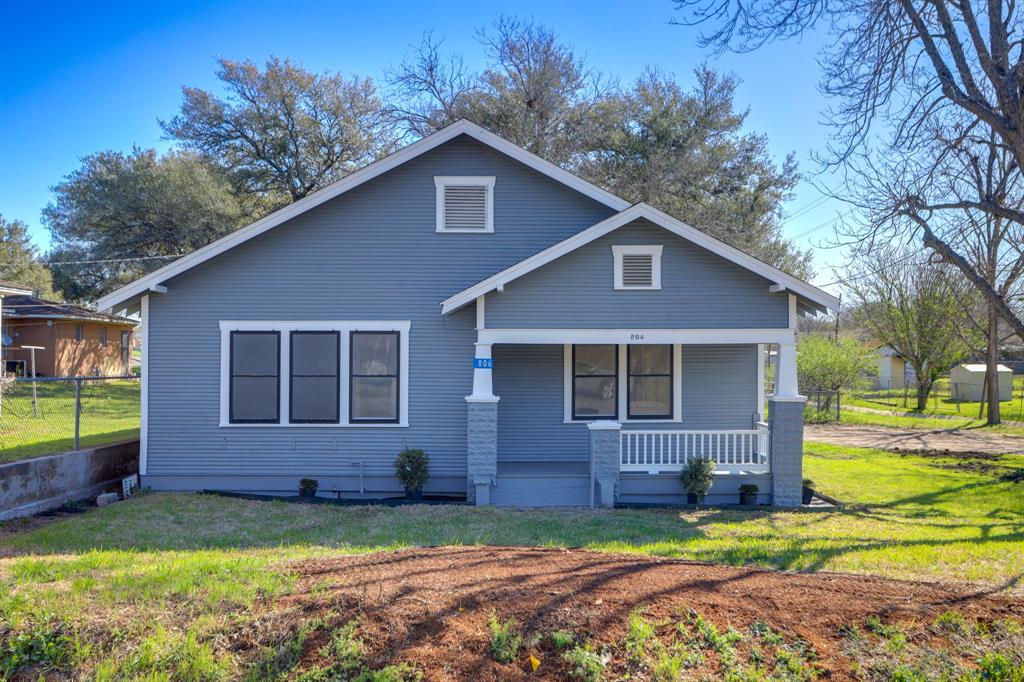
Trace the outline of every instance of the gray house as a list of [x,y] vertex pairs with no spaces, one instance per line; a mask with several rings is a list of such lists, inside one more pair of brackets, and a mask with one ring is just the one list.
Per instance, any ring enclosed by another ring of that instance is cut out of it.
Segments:
[[[100,308],[141,314],[143,358],[141,469],[143,484],[157,490],[225,490],[293,494],[300,478],[316,478],[322,494],[377,497],[401,493],[392,462],[405,446],[428,451],[431,477],[424,492],[498,505],[573,505],[683,501],[678,472],[689,458],[706,455],[717,463],[711,501],[735,502],[738,484],[757,483],[761,502],[795,506],[800,502],[803,399],[797,392],[794,334],[797,316],[837,307],[834,297],[647,206],[624,201],[467,121],[460,121],[101,299]],[[763,350],[768,343],[779,347],[778,388],[765,415]]]

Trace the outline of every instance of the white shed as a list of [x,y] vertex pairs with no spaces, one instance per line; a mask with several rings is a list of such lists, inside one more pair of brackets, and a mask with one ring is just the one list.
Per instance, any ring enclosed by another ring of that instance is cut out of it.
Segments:
[[887,346],[883,346],[876,351],[878,375],[877,384],[880,389],[901,389],[916,382],[916,373],[911,365],[893,349]]
[[[981,399],[986,369],[986,364],[962,364],[953,368],[950,375],[951,395],[955,399],[971,402],[979,402]],[[1012,392],[1013,374],[1010,368],[1000,364],[998,368],[1000,402],[1012,399]]]

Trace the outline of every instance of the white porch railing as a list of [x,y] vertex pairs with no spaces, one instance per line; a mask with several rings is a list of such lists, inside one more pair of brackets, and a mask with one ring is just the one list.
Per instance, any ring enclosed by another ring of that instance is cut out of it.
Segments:
[[622,430],[620,439],[620,471],[667,472],[680,471],[689,460],[702,457],[715,461],[715,470],[719,472],[737,472],[766,473],[770,471],[767,425],[760,423],[756,429],[734,430]]

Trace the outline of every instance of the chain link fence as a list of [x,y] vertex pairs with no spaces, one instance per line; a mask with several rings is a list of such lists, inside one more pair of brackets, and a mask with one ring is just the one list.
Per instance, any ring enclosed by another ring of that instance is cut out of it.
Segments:
[[140,382],[137,376],[115,376],[117,377],[4,378],[0,400],[0,462],[88,447],[137,437],[140,418]]

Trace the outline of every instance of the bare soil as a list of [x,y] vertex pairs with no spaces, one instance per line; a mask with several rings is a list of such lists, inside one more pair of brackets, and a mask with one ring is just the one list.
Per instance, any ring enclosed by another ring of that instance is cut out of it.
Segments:
[[[1024,617],[1024,599],[1003,593],[983,592],[968,585],[909,582],[872,577],[823,573],[790,573],[578,550],[496,547],[441,547],[306,561],[294,565],[300,587],[284,606],[300,620],[330,613],[338,624],[359,616],[360,628],[374,666],[405,662],[417,665],[426,680],[507,680],[566,679],[569,668],[546,635],[554,631],[569,631],[599,647],[622,640],[631,610],[642,605],[648,618],[678,620],[692,609],[723,630],[730,625],[742,631],[761,620],[789,639],[802,639],[812,647],[822,679],[854,680],[853,663],[844,652],[842,628],[877,614],[885,623],[932,623],[938,615],[951,610],[979,620]],[[500,665],[489,654],[488,616],[493,610],[501,621],[514,617],[527,642],[514,663]],[[303,645],[303,668],[319,663],[330,632],[320,630]],[[614,659],[609,665],[610,679],[625,672]],[[528,659],[531,653],[542,661],[537,671],[532,673]]]
[[1024,438],[1005,434],[980,432],[973,429],[941,429],[931,430],[896,428],[868,425],[807,424],[804,429],[804,439],[844,446],[875,448],[893,451],[909,450],[916,451],[939,451],[948,450],[961,453],[999,454],[1024,453]]

